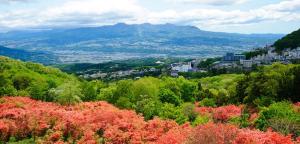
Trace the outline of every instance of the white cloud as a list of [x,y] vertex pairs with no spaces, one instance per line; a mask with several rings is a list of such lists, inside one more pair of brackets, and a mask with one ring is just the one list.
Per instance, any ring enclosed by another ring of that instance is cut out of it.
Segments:
[[273,4],[269,5],[264,7],[264,9],[275,11],[300,11],[300,0],[286,0],[279,3],[275,4]]
[[0,0],[0,5],[3,4],[9,4],[21,2],[27,2],[30,0]]
[[[253,24],[265,21],[300,21],[299,6],[300,8],[299,0],[290,0],[250,10],[228,10],[213,8],[200,8],[180,10],[174,9],[168,9],[161,11],[151,11],[146,9],[140,5],[137,0],[83,0],[68,0],[58,6],[53,6],[43,10],[37,9],[14,10],[10,12],[1,14],[0,17],[0,28],[30,28],[53,27],[68,27],[93,26],[118,23],[118,22],[135,23],[143,23],[147,22],[156,24],[161,23],[171,23],[191,25],[213,29],[215,27],[238,26]],[[212,0],[209,2],[216,2],[222,0]],[[227,1],[240,2],[237,0],[227,0]],[[207,2],[209,1],[202,0],[202,2]]]
[[212,5],[218,6],[225,5],[241,4],[242,4],[248,1],[249,0],[166,0],[170,2],[180,3],[193,4],[197,4]]

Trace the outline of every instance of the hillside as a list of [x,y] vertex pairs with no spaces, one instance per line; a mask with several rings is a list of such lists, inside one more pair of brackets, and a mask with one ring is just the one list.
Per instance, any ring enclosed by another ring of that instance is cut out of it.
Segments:
[[290,34],[289,34],[286,36],[275,42],[274,45],[277,51],[279,51],[279,52],[285,49],[291,48],[289,49],[294,49],[298,47],[300,47],[300,29],[296,31],[295,31]]
[[50,64],[59,63],[59,62],[58,58],[50,53],[44,52],[31,52],[24,50],[8,48],[6,47],[0,46],[0,56],[5,56],[24,61],[39,62],[37,63]]
[[[175,78],[163,76],[159,78],[145,77],[138,79],[129,79],[106,83],[97,80],[91,81],[80,80],[74,76],[62,72],[57,69],[29,62],[23,62],[0,56],[0,143],[10,141],[14,142],[21,140],[42,143],[64,142],[69,143],[101,142],[114,143],[171,143],[208,143],[213,140],[223,142],[224,139],[241,144],[250,142],[259,143],[292,143],[292,141],[300,140],[300,105],[299,101],[300,65],[285,65],[278,63],[268,66],[259,67],[257,71],[244,74],[229,74],[199,79],[186,79],[182,77]],[[268,131],[271,127],[274,132]],[[23,97],[11,97],[13,96],[25,96]],[[207,135],[210,139],[204,139]]]
[[72,106],[62,106],[52,103],[48,103],[37,101],[22,97],[5,97],[0,99],[0,142],[4,142],[8,141],[22,143],[76,143],[81,144],[112,143],[116,144],[127,143],[145,143],[174,144],[187,143],[192,144],[207,143],[231,143],[242,144],[253,143],[257,144],[274,143],[294,144],[290,136],[284,136],[274,132],[262,132],[257,130],[241,129],[233,125],[225,124],[217,124],[209,123],[192,128],[188,123],[180,126],[173,121],[156,119],[148,121],[144,121],[143,117],[139,116],[135,112],[126,110],[120,110],[105,102],[98,102],[82,103]]
[[132,58],[167,56],[195,57],[204,56],[220,56],[227,52],[232,51],[241,52],[246,51],[255,47],[264,46],[272,43],[282,37],[284,35],[276,34],[242,34],[215,32],[204,31],[192,26],[180,26],[169,24],[156,25],[148,24],[141,24],[129,25],[122,23],[114,25],[97,27],[92,27],[69,29],[57,29],[41,31],[19,31],[4,33],[0,34],[0,44],[8,47],[17,48],[34,51],[38,50],[52,52],[61,59],[63,63],[97,63],[114,60],[122,60]]
[[32,96],[33,98],[48,101],[52,101],[55,99],[50,96],[49,89],[56,88],[67,82],[74,82],[73,84],[79,83],[77,78],[62,72],[58,69],[44,66],[43,65],[29,62],[24,62],[15,60],[5,57],[0,56],[0,95],[7,95],[12,96],[16,95],[27,96]]

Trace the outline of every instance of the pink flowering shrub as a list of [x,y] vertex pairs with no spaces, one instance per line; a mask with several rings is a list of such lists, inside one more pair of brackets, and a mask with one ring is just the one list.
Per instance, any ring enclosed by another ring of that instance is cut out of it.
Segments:
[[[161,141],[173,135],[181,136],[181,131],[186,127],[179,126],[175,121],[166,121],[158,119],[155,119],[145,122],[142,116],[138,115],[133,111],[125,110],[120,110],[113,106],[105,102],[92,102],[82,103],[72,106],[63,106],[51,103],[37,101],[22,97],[4,97],[4,102],[0,104],[0,141],[8,141],[11,136],[21,139],[27,138],[30,136],[42,138],[41,143],[59,143],[63,142],[72,143],[96,143],[100,139],[108,143],[155,143],[160,140]],[[185,140],[185,135],[182,135],[178,141],[180,143]],[[187,136],[190,133],[186,132]]]
[[220,121],[225,122],[227,121],[231,118],[235,117],[239,117],[241,116],[242,110],[241,106],[229,105],[228,106],[224,106],[215,108],[209,107],[198,107],[196,108],[196,112],[197,112],[201,115],[208,115],[212,117],[215,121]]
[[[244,129],[240,129],[235,126],[221,123],[209,123],[204,125],[200,125],[194,128],[187,124],[179,126],[176,122],[168,120],[163,120],[156,118],[146,122],[143,117],[130,110],[121,110],[105,102],[92,102],[82,103],[72,106],[63,106],[51,103],[37,101],[22,97],[3,97],[3,101],[0,105],[0,143],[9,141],[10,137],[14,137],[18,140],[24,139],[32,137],[37,139],[38,143],[53,144],[75,143],[82,144],[94,144],[99,143],[118,144],[129,143],[134,144],[147,143],[170,144],[182,144],[180,143],[194,144],[202,143],[209,144],[225,144],[229,143],[240,144],[250,144],[254,143],[263,144],[289,144],[293,143],[290,136],[283,136],[275,132],[263,132],[255,130]],[[235,106],[224,106],[226,107],[204,109],[205,113],[209,113],[216,119],[222,121],[227,120],[228,118],[241,115],[240,108]]]

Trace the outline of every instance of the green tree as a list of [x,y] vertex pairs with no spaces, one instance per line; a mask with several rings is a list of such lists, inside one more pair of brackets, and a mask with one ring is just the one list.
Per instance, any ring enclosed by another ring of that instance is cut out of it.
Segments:
[[96,100],[97,94],[98,94],[97,92],[97,88],[95,84],[96,83],[90,82],[83,82],[81,86],[83,96],[82,99],[84,101],[92,101]]
[[24,90],[29,87],[32,80],[32,77],[25,73],[20,73],[16,75],[13,77],[13,83],[14,87],[18,90]]
[[114,94],[116,90],[116,86],[114,85],[112,85],[106,88],[103,88],[101,89],[99,94],[97,96],[97,100],[103,100],[108,102],[111,103],[115,102],[114,95]]
[[143,99],[137,102],[136,111],[140,113],[142,113],[146,120],[152,119],[154,116],[158,116],[159,112],[161,109],[161,105],[162,105],[160,101],[157,99],[152,98],[147,95],[142,95],[141,98]]
[[180,105],[181,104],[181,100],[180,97],[179,97],[173,92],[169,89],[161,89],[160,92],[159,96],[161,101],[161,102],[166,103],[170,103],[175,105],[176,106]]
[[81,92],[82,90],[80,88],[79,84],[78,84],[75,82],[70,81],[70,82],[65,83],[56,88],[53,93],[55,94],[55,101],[63,105],[70,105],[75,104],[79,102],[81,102],[81,97],[83,96]]
[[40,100],[47,101],[47,97],[48,85],[46,82],[40,81],[36,81],[32,82],[32,83],[29,88],[31,98],[38,100]]
[[197,88],[197,83],[187,80],[182,77],[179,77],[178,80],[180,82],[181,98],[184,102],[191,102],[195,101],[195,97]]
[[187,117],[190,122],[196,121],[195,120],[198,115],[195,111],[195,105],[191,103],[185,103],[181,105],[181,110],[183,114]]
[[166,103],[164,103],[162,107],[159,111],[159,112],[158,116],[163,119],[170,119],[174,120],[179,124],[183,124],[188,121],[188,117],[184,115],[180,108],[181,107],[177,107],[172,104]]
[[137,102],[143,100],[144,96],[146,96],[154,99],[158,99],[159,91],[159,79],[154,78],[150,77],[146,77],[138,80],[133,83],[132,90],[134,98],[134,101]]

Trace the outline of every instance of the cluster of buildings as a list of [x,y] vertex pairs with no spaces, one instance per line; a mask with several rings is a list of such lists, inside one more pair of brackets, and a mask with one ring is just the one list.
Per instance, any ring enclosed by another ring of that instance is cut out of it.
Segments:
[[281,54],[279,54],[275,52],[275,48],[271,47],[266,47],[267,51],[268,51],[267,54],[260,55],[252,58],[250,59],[254,61],[259,61],[263,63],[264,64],[269,64],[275,61],[288,62],[291,60],[296,59],[300,59],[300,47],[296,49],[287,49],[282,51]]
[[273,47],[267,47],[263,48],[267,51],[267,53],[256,56],[251,58],[252,59],[247,60],[245,55],[241,54],[227,53],[224,57],[223,55],[222,61],[215,62],[212,67],[213,68],[217,69],[226,68],[235,68],[250,69],[255,65],[259,66],[260,65],[266,65],[271,64],[274,62],[279,62],[287,64],[291,62],[289,61],[295,59],[300,59],[300,47],[296,49],[287,49],[281,52],[283,53],[279,54],[278,54]]
[[160,72],[162,70],[153,67],[152,68],[139,70],[128,70],[112,72],[104,73],[100,71],[96,73],[90,74],[84,74],[80,76],[84,78],[87,79],[116,79],[125,77],[134,76],[141,76],[145,74],[146,73],[156,72]]
[[221,69],[236,68],[242,65],[244,67],[248,66],[246,65],[253,65],[251,64],[250,64],[248,60],[246,60],[246,56],[242,54],[227,53],[225,56],[224,55],[221,61],[219,61],[215,62],[212,66],[211,68],[216,69]]
[[[239,68],[237,69],[251,70],[254,65],[258,66],[261,65],[268,65],[274,62],[290,63],[291,60],[296,59],[300,59],[300,47],[296,49],[288,49],[284,50],[281,54],[276,53],[274,47],[265,47],[264,50],[266,53],[261,54],[251,58],[252,59],[246,59],[246,56],[242,54],[228,53],[222,57],[222,60],[214,63],[210,66],[210,69],[233,69]],[[92,74],[84,74],[80,76],[87,79],[115,79],[127,77],[132,76],[137,78],[146,74],[152,73],[161,73],[167,70],[170,74],[170,75],[174,77],[178,77],[180,72],[207,72],[207,69],[200,69],[196,66],[204,59],[197,59],[192,61],[186,62],[174,63],[164,68],[160,69],[153,67],[148,68],[139,70],[128,70],[120,71],[105,73],[99,72]],[[156,64],[164,64],[163,62],[157,61]]]

